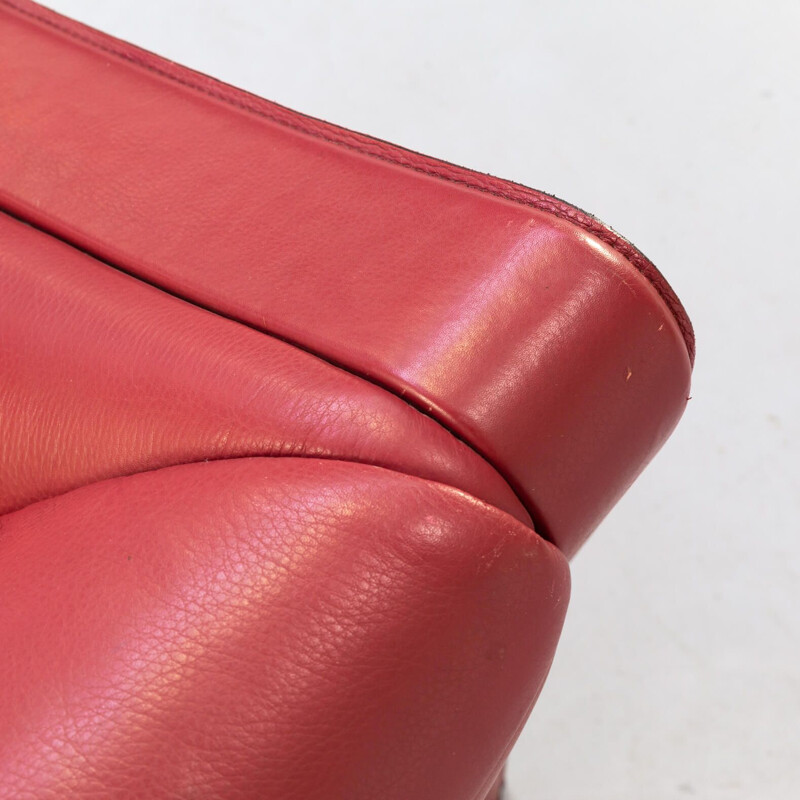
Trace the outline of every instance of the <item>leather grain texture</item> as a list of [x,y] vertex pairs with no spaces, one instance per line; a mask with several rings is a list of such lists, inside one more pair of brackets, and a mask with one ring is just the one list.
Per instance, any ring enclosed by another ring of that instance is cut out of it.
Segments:
[[639,251],[598,220],[555,198],[303,116],[96,32],[25,0],[0,0],[0,798],[239,798],[277,800],[496,800],[503,763],[546,678],[565,615],[570,558],[668,437],[686,405],[695,345],[688,317],[666,281]]
[[154,289],[0,212],[0,336],[5,354],[0,362],[2,401],[0,419],[0,514],[97,480],[177,463],[254,455],[327,457],[370,463],[456,486],[530,523],[530,519],[504,479],[482,458],[430,418],[393,395],[303,351]]
[[0,518],[0,796],[11,800],[77,797],[250,798],[476,800],[484,795],[544,682],[560,631],[568,594],[568,571],[563,556],[519,521],[455,489],[369,466],[311,459],[260,458],[185,465],[94,484]]
[[480,175],[456,176],[376,142],[369,146],[319,124],[76,25],[5,0],[0,5],[9,89],[0,95],[0,114],[6,122],[0,145],[0,202],[11,212],[160,287],[305,348],[396,393],[435,418],[488,459],[513,487],[543,534],[573,554],[667,438],[684,409],[688,395],[691,338],[666,283],[635,262],[608,234],[603,238],[575,211],[524,203],[513,185],[490,193]]

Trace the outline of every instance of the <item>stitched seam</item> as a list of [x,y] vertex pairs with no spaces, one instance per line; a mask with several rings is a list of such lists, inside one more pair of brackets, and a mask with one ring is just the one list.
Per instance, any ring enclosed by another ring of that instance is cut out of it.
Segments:
[[[133,53],[109,46],[33,10],[21,7],[10,0],[0,0],[5,6],[88,46],[114,56],[178,84],[287,128],[360,153],[364,155],[523,205],[535,208],[577,225],[602,240],[630,262],[651,284],[670,310],[682,334],[690,359],[693,364],[695,349],[692,325],[679,299],[655,266],[628,241],[592,216],[557,199],[526,187],[503,182],[504,188],[498,188],[451,174],[441,166],[423,165],[401,157],[402,149],[375,139],[360,140],[361,135],[301,115],[288,109],[283,110],[292,120],[258,107],[254,102],[245,102],[241,97],[244,91],[228,85],[226,92],[216,91],[147,62]],[[313,128],[312,123],[333,129],[339,136],[332,136]],[[368,143],[373,147],[387,147],[392,149],[392,154],[368,149]],[[189,68],[173,65],[174,69],[183,70]],[[297,118],[308,121],[304,124],[298,123]],[[487,175],[490,183],[498,181]]]

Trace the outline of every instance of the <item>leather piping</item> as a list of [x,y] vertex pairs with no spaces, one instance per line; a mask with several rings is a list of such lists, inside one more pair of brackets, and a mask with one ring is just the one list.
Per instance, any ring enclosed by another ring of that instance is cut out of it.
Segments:
[[3,5],[84,44],[122,59],[169,80],[225,103],[302,133],[381,160],[543,211],[577,225],[602,240],[622,255],[651,283],[674,317],[681,331],[692,366],[695,358],[695,339],[692,324],[682,304],[669,284],[653,263],[627,240],[595,217],[551,195],[428,157],[372,137],[368,137],[291,110],[167,60],[141,48],[125,43],[76,21],[66,19],[56,13],[34,5],[38,10],[24,7],[11,0],[0,0]]
[[[409,393],[403,395],[376,379],[335,360],[319,353],[303,344],[250,323],[184,296],[127,270],[37,223],[7,208],[0,201],[0,212],[86,255],[95,261],[191,306],[285,343],[398,398],[415,411],[430,419],[451,436],[463,444],[499,475],[509,487],[522,508],[530,517],[533,530],[548,542],[552,541],[534,508],[524,500],[520,489],[513,479],[472,443],[461,436],[444,422],[430,413]],[[381,468],[425,480],[417,475],[386,467]],[[352,459],[350,463],[362,463],[374,466],[378,465]],[[278,457],[254,453],[251,457]],[[450,487],[474,496],[459,487]],[[346,459],[331,459],[342,461]]]

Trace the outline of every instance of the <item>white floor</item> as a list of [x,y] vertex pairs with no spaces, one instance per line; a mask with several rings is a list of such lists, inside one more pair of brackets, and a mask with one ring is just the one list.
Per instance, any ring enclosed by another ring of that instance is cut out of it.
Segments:
[[510,763],[510,793],[512,800],[654,800],[680,798],[794,800],[800,796],[800,284],[800,2],[793,0],[588,1],[398,2],[246,2],[242,0],[50,0],[55,8],[172,58],[300,110],[438,156],[554,193],[602,217],[645,250],[671,281],[697,324],[698,352],[693,398],[677,434],[574,562],[574,593],[567,625],[550,680]]

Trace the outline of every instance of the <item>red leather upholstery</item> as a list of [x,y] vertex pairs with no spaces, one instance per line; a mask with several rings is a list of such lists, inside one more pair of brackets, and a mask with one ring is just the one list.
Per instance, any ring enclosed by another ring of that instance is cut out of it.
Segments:
[[6,3],[3,32],[11,90],[0,95],[0,113],[10,121],[1,146],[0,199],[10,211],[160,287],[296,344],[398,393],[440,421],[493,463],[519,495],[542,530],[568,553],[575,551],[666,438],[686,405],[690,367],[684,338],[691,342],[684,315],[670,313],[671,293],[662,278],[606,231],[552,200],[353,136],[286,111],[74,25],[65,29],[61,18],[36,19]]
[[105,266],[80,251],[0,213],[2,285],[0,296],[0,331],[6,355],[3,360],[3,403],[11,411],[1,416],[0,513],[96,480],[177,463],[252,455],[303,455],[366,462],[456,486],[509,512],[530,525],[530,519],[507,484],[487,462],[433,421],[391,394],[290,345],[193,306]]
[[2,797],[254,797],[285,798],[470,797],[496,771],[543,684],[560,630],[569,588],[565,559],[525,525],[455,489],[371,466],[297,458],[256,458],[179,466],[95,484],[4,516],[0,562],[0,639],[13,659],[13,680],[0,681]]
[[542,685],[562,623],[568,592],[566,562],[670,434],[686,403],[694,344],[688,318],[666,282],[641,253],[593,218],[551,197],[441,162],[296,114],[175,65],[21,0],[0,2],[0,509],[0,797],[139,797],[483,799],[497,790],[499,770]]

